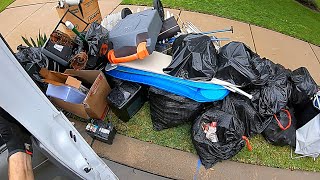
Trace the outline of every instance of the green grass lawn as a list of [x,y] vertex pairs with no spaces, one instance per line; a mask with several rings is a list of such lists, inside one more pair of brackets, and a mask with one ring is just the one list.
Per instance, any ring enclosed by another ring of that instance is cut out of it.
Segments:
[[[251,0],[203,0],[199,1],[189,0],[162,0],[163,6],[171,8],[206,13],[237,20],[253,24],[270,29],[301,39],[319,46],[320,44],[320,13],[311,10],[305,7],[294,0],[261,0],[257,1]],[[123,0],[122,4],[147,5],[151,6],[153,1],[149,0]],[[320,0],[316,1],[320,4]]]
[[1,0],[0,3],[0,12],[1,12],[15,0]]
[[[129,122],[125,123],[119,120],[115,115],[111,114],[109,117],[115,125],[120,134],[163,146],[197,154],[191,140],[191,123],[174,128],[167,129],[162,131],[153,131],[150,114],[149,103],[146,103],[143,107]],[[249,152],[246,147],[231,160],[235,161],[266,166],[276,167],[294,170],[303,170],[320,172],[320,158],[315,161],[311,158],[293,159],[290,158],[290,147],[277,147],[267,143],[262,136],[259,135],[250,139],[250,141],[254,151]]]

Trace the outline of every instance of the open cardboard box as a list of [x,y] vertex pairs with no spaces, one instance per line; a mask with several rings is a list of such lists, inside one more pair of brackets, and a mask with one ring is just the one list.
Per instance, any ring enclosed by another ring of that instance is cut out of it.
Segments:
[[44,82],[55,85],[56,86],[66,85],[71,86],[75,88],[79,89],[81,85],[81,81],[80,81],[73,77],[63,73],[52,71],[49,70],[45,68],[41,68],[40,73],[40,75],[44,78]]
[[[65,3],[65,5],[63,8],[57,7],[56,9],[58,14],[60,18],[64,18],[61,20],[64,22],[69,21],[73,23],[77,29],[77,30],[81,32],[85,30],[87,26],[87,24],[86,23],[91,23],[96,22],[100,24],[102,20],[101,12],[100,11],[99,7],[98,0],[83,0],[83,2],[78,5],[69,6],[69,5]],[[76,35],[70,30],[64,26],[63,25],[64,31],[64,32],[73,37]],[[66,11],[68,10],[77,16],[77,17],[69,13],[65,15]],[[77,18],[78,17],[85,21],[85,23],[82,21]]]
[[104,120],[106,116],[109,109],[107,102],[107,97],[111,90],[106,78],[102,72],[98,70],[82,70],[78,71],[69,69],[63,73],[72,76],[83,82],[81,83],[91,85],[91,86],[87,95],[82,104],[77,104],[71,103],[55,98],[50,98],[51,101],[56,105],[62,108],[67,111],[72,113],[80,117],[87,119],[91,118]]

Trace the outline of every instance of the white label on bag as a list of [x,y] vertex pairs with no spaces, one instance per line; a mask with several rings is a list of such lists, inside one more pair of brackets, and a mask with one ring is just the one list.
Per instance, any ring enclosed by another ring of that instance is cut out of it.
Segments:
[[61,52],[63,50],[64,46],[56,44],[54,46],[55,49]]

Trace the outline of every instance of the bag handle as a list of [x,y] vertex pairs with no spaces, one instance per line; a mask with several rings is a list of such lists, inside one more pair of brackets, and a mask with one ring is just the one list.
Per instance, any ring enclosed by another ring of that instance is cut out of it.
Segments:
[[246,136],[242,136],[242,138],[246,143],[246,145],[249,151],[252,151],[252,147],[250,143],[248,138]]
[[285,127],[284,128],[280,121],[277,117],[276,113],[275,115],[274,113],[274,117],[276,120],[280,129],[283,130],[288,130],[286,129],[290,128],[292,121],[291,115],[289,111],[285,109],[280,109],[286,113],[289,119],[288,125]]

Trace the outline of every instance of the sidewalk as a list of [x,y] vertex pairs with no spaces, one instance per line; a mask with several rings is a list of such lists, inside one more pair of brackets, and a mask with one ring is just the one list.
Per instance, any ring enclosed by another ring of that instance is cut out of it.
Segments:
[[[198,161],[198,156],[194,154],[164,147],[132,138],[117,134],[112,145],[108,145],[99,141],[94,141],[93,146],[92,146],[96,153],[101,157],[138,169],[159,175],[175,179],[193,179],[196,174],[196,170]],[[225,161],[221,163],[217,163],[212,169],[206,170],[202,165],[197,178],[201,180],[212,179],[228,179],[232,180],[239,179],[257,179],[261,180],[280,179],[288,179],[293,180],[297,179],[319,180],[320,176],[320,173],[300,171],[294,171],[254,165],[239,163],[231,161]],[[71,120],[77,124],[75,126],[89,144],[92,142],[92,138],[87,135],[85,131],[85,123]]]
[[[244,42],[260,55],[293,70],[299,67],[303,66],[307,67],[314,79],[320,84],[320,47],[308,43],[273,31],[252,25],[210,15],[177,10],[169,10],[177,16],[181,17],[182,21],[189,21],[196,25],[201,30],[206,31],[225,28],[233,26],[235,31],[234,34],[228,33],[221,33],[216,35],[219,37],[229,37],[231,40]],[[193,154],[159,146],[141,141],[121,135],[117,135],[113,145],[109,146],[103,143],[96,141],[93,145],[94,150],[101,156],[114,161],[146,171],[168,177],[179,179],[192,179],[195,174],[198,157]],[[5,38],[13,50],[23,42],[20,36],[37,37],[39,30],[43,33],[50,34],[59,20],[59,18],[54,8],[56,4],[56,0],[17,0],[0,14],[0,32]],[[294,171],[251,165],[238,163],[230,161],[225,161],[214,166],[214,170],[205,170],[202,166],[198,178],[201,179],[312,179],[320,179],[320,173]],[[134,11],[140,6],[125,6],[119,5],[122,0],[99,0],[100,9],[103,17],[110,13],[119,11],[124,7],[128,7]],[[77,123],[77,127],[89,143],[92,139],[84,133],[84,124]]]

